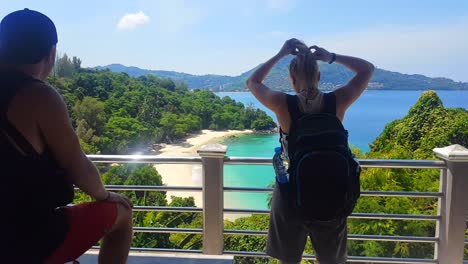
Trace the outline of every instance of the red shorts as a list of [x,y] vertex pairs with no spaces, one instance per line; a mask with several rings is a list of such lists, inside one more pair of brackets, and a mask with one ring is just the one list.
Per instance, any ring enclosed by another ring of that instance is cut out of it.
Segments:
[[106,202],[90,202],[88,203],[84,203],[73,206],[68,206],[64,208],[68,217],[69,230],[63,243],[45,262],[47,264],[61,264],[75,260],[98,242],[107,231],[111,229],[117,217],[118,212],[116,203]]

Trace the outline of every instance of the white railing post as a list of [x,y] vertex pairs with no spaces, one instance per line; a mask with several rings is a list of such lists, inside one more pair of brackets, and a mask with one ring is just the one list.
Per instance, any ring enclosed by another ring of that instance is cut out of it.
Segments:
[[463,263],[464,251],[464,245],[466,226],[466,218],[468,214],[468,149],[459,145],[454,145],[443,148],[436,148],[433,150],[436,156],[444,160],[447,165],[445,184],[441,185],[444,196],[439,205],[439,210],[441,218],[437,225],[437,231],[439,239],[435,254],[439,264],[456,264]]
[[203,145],[197,152],[202,157],[203,175],[202,185],[203,191],[203,254],[218,255],[223,254],[223,232],[224,228],[223,213],[224,208],[223,189],[223,176],[224,158],[227,150],[226,146],[219,144]]

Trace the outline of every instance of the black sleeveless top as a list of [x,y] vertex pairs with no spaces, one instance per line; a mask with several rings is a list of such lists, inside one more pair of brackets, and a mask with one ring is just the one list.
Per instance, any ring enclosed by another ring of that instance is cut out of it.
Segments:
[[72,202],[73,198],[73,185],[68,182],[64,172],[59,167],[48,150],[41,154],[37,153],[31,145],[8,119],[7,114],[9,106],[21,86],[40,81],[19,72],[8,70],[0,70],[0,196],[3,212],[0,218],[0,227],[3,231],[0,240],[0,261],[11,260],[7,263],[41,263],[48,256],[55,251],[64,240],[68,229],[68,222],[66,214],[59,207]]

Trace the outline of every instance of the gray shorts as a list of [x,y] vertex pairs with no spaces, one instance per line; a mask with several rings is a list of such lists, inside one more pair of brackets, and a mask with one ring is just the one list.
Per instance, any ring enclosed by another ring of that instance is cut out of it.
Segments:
[[292,262],[300,262],[301,260],[307,238],[308,235],[311,240],[317,259],[320,264],[341,264],[346,262],[347,254],[347,228],[346,223],[347,218],[338,219],[329,221],[317,221],[305,222],[299,219],[295,213],[281,196],[278,186],[276,186],[273,193],[271,214],[270,215],[270,222],[267,245],[267,254],[272,257],[283,261]]

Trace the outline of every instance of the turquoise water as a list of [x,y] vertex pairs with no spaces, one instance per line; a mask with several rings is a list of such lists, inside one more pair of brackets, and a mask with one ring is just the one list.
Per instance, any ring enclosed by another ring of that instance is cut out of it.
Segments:
[[[231,187],[266,187],[273,182],[274,176],[274,172],[271,165],[225,165],[225,172],[224,185]],[[222,143],[228,145],[228,151],[227,155],[232,156],[272,157],[274,148],[278,145],[278,136],[274,134],[272,135],[241,135],[233,139],[226,140]],[[225,207],[236,208],[263,209],[267,208],[267,194],[263,193],[249,193],[225,192]]]
[[[383,130],[387,123],[396,119],[402,118],[416,102],[422,92],[418,91],[366,91],[361,97],[347,112],[344,123],[350,134],[350,143],[364,151],[369,151],[368,144],[372,142]],[[274,148],[279,145],[277,133],[272,135],[243,135],[223,141],[228,147],[227,155],[232,156],[272,157]],[[225,169],[224,185],[230,187],[266,187],[274,181],[274,173],[272,166],[228,165]],[[259,193],[238,193],[226,192],[225,207],[232,208],[266,209],[268,195]],[[460,107],[468,109],[468,91],[437,91],[445,107]],[[221,97],[228,96],[235,100],[245,104],[252,103],[257,107],[265,111],[276,120],[273,113],[260,104],[250,93],[216,93]]]

